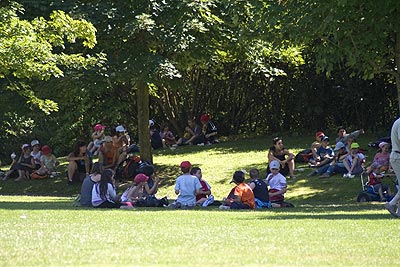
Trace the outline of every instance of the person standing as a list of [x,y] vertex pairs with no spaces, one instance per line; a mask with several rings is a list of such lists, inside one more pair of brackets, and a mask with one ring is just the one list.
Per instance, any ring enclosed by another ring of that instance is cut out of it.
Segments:
[[[398,118],[393,124],[391,131],[391,135],[392,149],[390,156],[390,163],[396,175],[398,183],[400,183],[400,118]],[[396,194],[392,199],[391,201],[386,203],[385,207],[393,216],[398,218],[400,217],[400,213],[396,211],[396,206],[398,206],[400,198],[400,190],[398,190]]]

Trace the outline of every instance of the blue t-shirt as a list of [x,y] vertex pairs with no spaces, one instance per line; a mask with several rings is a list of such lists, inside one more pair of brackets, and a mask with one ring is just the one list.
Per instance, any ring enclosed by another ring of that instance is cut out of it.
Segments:
[[175,190],[179,190],[179,195],[176,201],[186,206],[195,206],[196,204],[196,197],[195,193],[198,189],[202,188],[201,184],[198,179],[198,178],[189,174],[183,174],[177,178],[175,186]]
[[329,148],[323,148],[325,147],[321,146],[317,149],[316,154],[320,156],[322,160],[325,156],[326,155],[330,155],[328,156],[332,157],[334,156],[334,152],[332,148],[328,147]]

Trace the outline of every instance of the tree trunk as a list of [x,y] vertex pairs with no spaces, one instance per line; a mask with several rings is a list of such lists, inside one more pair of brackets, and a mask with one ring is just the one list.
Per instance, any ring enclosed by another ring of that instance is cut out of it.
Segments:
[[146,83],[140,80],[137,84],[137,98],[138,120],[138,134],[139,140],[140,154],[142,161],[148,161],[152,162],[152,152],[150,140],[149,129],[149,91]]
[[395,47],[395,66],[396,64],[395,76],[397,92],[398,100],[398,111],[400,114],[400,68],[400,33],[395,33],[396,38]]

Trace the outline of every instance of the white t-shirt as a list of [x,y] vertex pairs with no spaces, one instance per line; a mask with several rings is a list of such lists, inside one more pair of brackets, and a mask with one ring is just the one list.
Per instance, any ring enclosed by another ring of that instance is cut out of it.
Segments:
[[395,159],[400,159],[400,153],[394,152],[396,151],[400,152],[400,118],[393,123],[393,125],[391,131],[392,153],[391,151],[391,153],[390,158]]
[[100,205],[104,202],[106,201],[113,202],[115,203],[116,197],[116,191],[114,187],[111,183],[108,183],[108,186],[106,194],[106,199],[102,199],[100,195],[100,188],[99,183],[97,183],[93,186],[92,193],[92,205],[96,207]]
[[271,173],[270,173],[265,180],[265,181],[271,190],[272,189],[281,190],[287,187],[287,184],[285,176],[284,176],[280,173],[276,173],[278,174],[274,175]]

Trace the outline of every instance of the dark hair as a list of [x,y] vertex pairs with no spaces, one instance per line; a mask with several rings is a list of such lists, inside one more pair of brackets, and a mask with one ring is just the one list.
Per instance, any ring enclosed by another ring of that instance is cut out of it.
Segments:
[[341,129],[345,130],[345,127],[343,126],[339,126],[337,129],[337,132],[338,134]]
[[190,168],[182,167],[181,166],[181,171],[184,173],[188,173],[190,170]]
[[250,178],[252,179],[259,178],[259,170],[257,169],[251,169],[249,173],[250,174]]
[[97,162],[93,164],[91,172],[93,174],[100,174],[102,173],[104,169],[103,168],[103,164],[99,162]]
[[101,174],[101,178],[99,182],[100,196],[102,200],[106,200],[106,197],[109,183],[112,183],[112,179],[114,175],[114,171],[111,169],[104,169]]
[[190,172],[190,174],[194,175],[197,171],[202,170],[198,167],[193,167]]
[[85,141],[81,140],[78,140],[75,144],[73,154],[75,155],[73,156],[78,156],[80,153],[80,148],[84,146],[86,146],[86,145]]
[[272,144],[275,145],[277,145],[275,144],[281,140],[282,142],[283,140],[283,139],[279,137],[275,137],[274,139],[273,137]]
[[234,176],[233,174],[233,179],[236,183],[240,183],[244,182],[245,178],[244,180],[244,175],[243,171],[235,171]]

